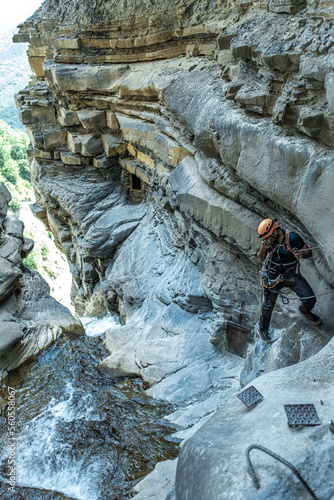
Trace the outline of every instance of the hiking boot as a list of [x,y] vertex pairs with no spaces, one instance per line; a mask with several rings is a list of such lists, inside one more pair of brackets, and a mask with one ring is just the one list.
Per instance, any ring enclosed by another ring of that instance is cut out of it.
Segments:
[[322,321],[317,315],[311,312],[307,313],[305,313],[301,310],[301,306],[299,306],[299,310],[300,314],[310,321],[313,325],[317,326],[321,325]]
[[272,343],[272,341],[270,337],[269,336],[268,330],[264,329],[259,326],[258,331],[259,336],[261,340],[265,343]]

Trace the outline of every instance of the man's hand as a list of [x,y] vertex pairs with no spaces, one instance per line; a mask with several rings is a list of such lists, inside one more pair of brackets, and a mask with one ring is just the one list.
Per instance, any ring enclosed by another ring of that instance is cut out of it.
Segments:
[[260,262],[262,262],[265,260],[268,250],[269,245],[270,247],[270,240],[268,239],[261,241],[261,246],[257,254],[257,256]]
[[302,257],[302,255],[297,248],[293,248],[293,254],[297,260],[300,260]]
[[293,253],[296,259],[298,260],[303,259],[307,259],[311,257],[312,257],[312,252],[308,247],[306,243],[302,248],[302,249],[293,248]]

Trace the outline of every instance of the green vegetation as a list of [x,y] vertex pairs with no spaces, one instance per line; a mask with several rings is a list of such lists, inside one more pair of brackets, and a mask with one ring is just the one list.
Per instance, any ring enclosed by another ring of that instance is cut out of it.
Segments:
[[12,213],[19,209],[23,201],[32,198],[32,190],[30,182],[30,174],[26,151],[28,147],[29,141],[27,134],[18,130],[13,129],[7,124],[0,119],[0,181],[4,183],[11,193],[12,199],[9,208]]
[[36,270],[37,272],[39,265],[38,260],[38,255],[35,249],[33,249],[29,255],[24,259],[23,260],[23,264],[28,268],[32,270]]
[[14,30],[5,24],[1,26],[1,18],[0,21],[0,117],[13,128],[21,130],[26,130],[19,119],[19,113],[16,106],[14,95],[23,89],[28,85],[31,71],[26,53],[27,48],[27,44],[13,44],[12,39]]
[[[25,237],[35,240],[35,246],[31,253],[23,260],[23,264],[30,269],[38,271],[46,280],[48,276],[54,280],[58,275],[52,269],[58,261],[55,261],[54,242],[49,239],[45,231],[36,231],[36,225],[34,224],[33,228],[26,228]],[[37,234],[38,238],[36,239]]]
[[13,213],[19,211],[18,217],[24,222],[25,229],[24,236],[35,241],[35,247],[22,262],[27,268],[37,271],[48,283],[56,299],[61,302],[66,302],[66,306],[70,306],[69,299],[71,283],[71,279],[66,259],[55,247],[53,234],[49,231],[45,231],[44,225],[33,216],[28,202],[33,200],[33,192],[30,181],[30,172],[26,153],[29,143],[29,138],[24,132],[12,128],[0,119],[0,182],[4,183],[10,192],[12,197],[8,212]]
[[23,221],[25,228],[24,237],[34,240],[35,246],[28,256],[23,260],[23,264],[30,269],[38,272],[48,283],[56,299],[70,307],[69,299],[71,284],[71,279],[66,259],[55,247],[53,234],[49,231],[45,231],[43,224],[32,215],[28,201],[33,201],[33,193],[30,181],[30,174],[26,151],[30,142],[27,134],[11,127],[0,119],[0,182],[4,183],[12,196],[8,212],[11,213],[19,211],[18,217]]

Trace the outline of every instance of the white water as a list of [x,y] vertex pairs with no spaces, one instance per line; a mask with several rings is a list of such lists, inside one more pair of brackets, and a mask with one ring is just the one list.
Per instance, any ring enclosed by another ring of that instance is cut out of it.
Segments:
[[[16,388],[16,486],[59,492],[78,500],[102,500],[126,498],[133,480],[141,473],[152,469],[157,462],[163,458],[166,448],[171,449],[172,444],[164,439],[167,429],[159,426],[157,419],[160,418],[159,407],[135,400],[143,389],[140,382],[134,380],[114,381],[97,370],[99,361],[105,354],[99,337],[109,328],[118,326],[117,320],[110,315],[101,319],[93,318],[82,318],[87,337],[61,338],[21,372],[23,380]],[[6,436],[0,436],[0,451],[4,452],[0,458],[0,481],[8,483],[5,466],[9,451],[5,444]],[[28,493],[27,500],[35,498],[34,493]],[[142,432],[146,438],[142,441]]]
[[62,433],[59,433],[59,428],[63,428],[64,424],[83,419],[87,421],[98,419],[98,415],[95,414],[91,395],[82,398],[82,404],[79,408],[73,401],[74,387],[68,383],[64,389],[64,401],[58,402],[52,399],[46,409],[27,424],[17,438],[16,454],[17,458],[17,485],[57,491],[81,500],[95,500],[99,499],[95,468],[99,465],[93,462],[89,463],[89,449],[79,458],[75,460],[71,452],[71,445],[66,442]]
[[[97,470],[101,464],[97,461],[89,461],[89,451],[79,459],[73,460],[70,451],[71,446],[59,438],[59,427],[63,427],[65,422],[77,421],[81,419],[88,421],[100,420],[99,413],[95,411],[94,398],[91,394],[82,395],[79,403],[73,399],[76,388],[68,382],[64,388],[64,400],[59,402],[53,398],[46,409],[27,424],[17,439],[17,484],[61,492],[79,500],[97,500],[99,496],[99,490],[96,481]],[[109,314],[102,318],[89,317],[81,318],[87,336],[96,337],[102,334],[106,330],[117,325],[117,319]]]
[[[16,485],[56,491],[60,492],[79,500],[96,500],[101,499],[98,479],[99,473],[99,468],[106,470],[113,469],[113,454],[109,457],[104,456],[92,458],[89,451],[89,443],[85,442],[80,453],[73,453],[71,439],[66,440],[66,424],[70,427],[75,421],[74,432],[78,429],[81,420],[84,427],[89,422],[96,422],[101,421],[101,414],[96,408],[96,401],[93,393],[82,392],[64,377],[64,385],[61,400],[52,398],[43,411],[26,423],[21,431],[16,437]],[[101,319],[95,318],[83,318],[82,322],[87,336],[96,337],[102,334],[107,329],[117,325],[117,319],[109,315]],[[0,476],[3,481],[7,483],[7,478]],[[55,378],[59,377],[59,373],[55,373]]]
[[110,328],[117,326],[119,324],[116,317],[109,314],[102,318],[88,317],[81,318],[82,323],[85,329],[86,335],[93,337],[101,335],[105,331]]

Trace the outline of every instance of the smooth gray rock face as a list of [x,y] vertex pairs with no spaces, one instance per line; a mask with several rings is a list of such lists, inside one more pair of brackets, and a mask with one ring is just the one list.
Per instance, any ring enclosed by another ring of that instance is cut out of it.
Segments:
[[10,348],[17,342],[22,339],[23,335],[23,331],[22,326],[16,323],[6,322],[2,322],[0,325],[0,352],[1,354],[5,352]]
[[[299,472],[319,498],[332,498],[334,487],[334,479],[331,473],[333,448],[334,444],[328,423],[334,410],[333,387],[333,340],[323,350],[313,357],[299,364],[261,376],[253,384],[265,399],[248,410],[235,395],[227,401],[215,415],[191,438],[183,445],[178,461],[176,479],[176,498],[181,500],[238,499],[274,499],[289,498],[293,499],[310,498],[305,489],[289,469],[262,452],[255,450],[251,451],[251,459],[261,486],[257,491],[247,468],[245,452],[249,445],[255,444],[263,446],[291,463]],[[291,429],[287,423],[287,417],[284,410],[285,404],[314,404],[322,425],[314,427],[306,426]]]
[[6,187],[2,182],[0,185],[0,219],[1,225],[7,214],[8,205],[9,201],[10,203],[11,197],[10,193]]
[[160,491],[159,495],[166,500],[173,500],[176,498],[173,494],[173,478],[175,474],[177,460],[166,460],[166,461],[158,463],[154,471],[143,480],[135,486],[135,491],[139,492],[134,497],[135,500],[145,500],[157,496],[157,484],[160,484]]
[[112,248],[116,248],[131,234],[145,214],[145,210],[141,207],[120,206],[106,211],[103,214],[87,232],[84,237],[82,245],[90,253],[96,257],[103,258],[111,254]]
[[274,341],[274,345],[266,345],[259,340],[255,345],[253,349],[248,355],[243,369],[240,375],[240,382],[242,386],[246,385],[258,376],[272,370],[277,370],[283,367],[298,363],[311,356],[317,350],[319,350],[328,343],[332,336],[331,332],[322,331],[318,328],[312,328],[306,321],[301,319],[286,328],[284,332],[276,331],[272,337]]
[[80,321],[75,319],[67,309],[56,302],[50,295],[49,287],[42,277],[24,267],[23,260],[32,250],[34,244],[32,240],[23,237],[24,224],[14,216],[6,216],[7,206],[10,196],[4,185],[0,183],[0,204],[4,209],[2,225],[2,230],[0,237],[0,380],[4,379],[9,372],[35,356],[50,345],[64,332],[83,333],[83,328]]

